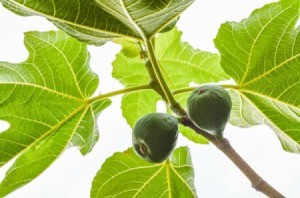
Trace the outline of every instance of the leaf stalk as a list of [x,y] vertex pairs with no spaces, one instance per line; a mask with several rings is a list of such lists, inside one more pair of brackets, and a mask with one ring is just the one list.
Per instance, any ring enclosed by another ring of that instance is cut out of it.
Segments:
[[88,102],[89,103],[91,103],[108,98],[119,95],[133,92],[138,91],[150,89],[152,89],[151,85],[147,84],[144,85],[136,86],[122,89],[118,90],[103,94],[101,94],[95,97],[89,99]]

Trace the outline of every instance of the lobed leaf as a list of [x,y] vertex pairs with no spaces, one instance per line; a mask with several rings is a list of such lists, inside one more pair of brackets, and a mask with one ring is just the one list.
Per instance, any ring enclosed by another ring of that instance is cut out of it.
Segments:
[[152,37],[161,30],[173,23],[186,8],[194,2],[194,0],[162,0],[158,1],[154,0],[91,0],[79,0],[75,2],[72,0],[57,0],[47,1],[31,0],[27,1],[19,0],[3,0],[2,3],[4,6],[17,14],[25,16],[34,15],[38,15],[46,18],[53,22],[57,27],[84,42],[91,44],[100,45],[107,41],[112,40],[116,38],[123,37],[133,38],[139,40]]
[[184,197],[196,197],[196,194],[194,186],[194,174],[190,155],[187,147],[182,147],[175,150],[171,157],[171,160],[158,164],[152,164],[143,160],[135,154],[132,148],[122,153],[116,153],[105,161],[101,168],[95,177],[92,185],[91,194],[91,198],[114,197],[173,197],[181,197],[184,193]]
[[258,124],[265,124],[271,127],[275,131],[281,142],[284,149],[293,152],[300,152],[300,85],[300,39],[299,28],[294,28],[299,18],[299,6],[300,2],[297,0],[282,0],[282,1],[264,6],[263,8],[256,10],[246,19],[238,23],[228,22],[222,25],[216,38],[215,43],[221,54],[221,64],[226,73],[232,77],[237,83],[236,89],[240,96],[235,95],[233,100],[235,111],[233,114],[232,123],[236,124],[236,121],[243,121],[237,125],[248,126],[252,126]]
[[0,62],[0,118],[10,124],[9,128],[0,134],[0,167],[16,157],[16,160],[7,172],[5,177],[0,185],[0,197],[4,196],[34,179],[61,155],[64,150],[70,145],[79,147],[83,155],[90,152],[98,138],[98,130],[96,124],[96,119],[99,113],[110,104],[110,100],[105,99],[92,103],[88,102],[89,97],[93,94],[97,87],[99,82],[98,77],[89,69],[89,54],[87,50],[87,46],[68,36],[64,33],[51,31],[42,33],[36,32],[30,32],[25,34],[25,45],[29,52],[29,56],[26,61],[16,64],[4,62]]

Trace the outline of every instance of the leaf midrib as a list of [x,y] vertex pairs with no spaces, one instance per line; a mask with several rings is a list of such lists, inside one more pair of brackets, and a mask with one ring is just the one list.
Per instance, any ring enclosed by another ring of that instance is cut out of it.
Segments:
[[119,0],[121,6],[124,12],[124,13],[127,17],[129,21],[137,31],[140,35],[143,40],[146,41],[147,39],[147,38],[143,31],[139,26],[134,20],[127,9],[123,0]]
[[281,67],[282,67],[295,59],[298,59],[296,58],[300,57],[300,53],[296,55],[295,55],[273,67],[271,67],[273,68],[260,75],[245,83],[242,83],[238,85],[241,87],[243,87],[255,82],[266,76],[270,74]]
[[69,98],[77,101],[84,102],[85,100],[81,98],[74,96],[63,93],[43,86],[31,83],[23,82],[1,82],[0,85],[14,85],[27,86],[36,88],[44,90],[49,92],[52,93],[62,96],[66,98]]
[[[22,4],[19,3],[11,0],[7,0],[9,1],[13,4],[18,4],[16,5],[31,13],[33,13],[37,15],[42,16],[51,20],[60,22],[65,23],[71,25],[75,27],[79,27],[80,28],[89,30],[100,33],[113,35],[115,36],[111,38],[122,37],[124,37],[134,39],[141,41],[141,39],[140,38],[129,35],[122,34],[118,32],[112,32],[105,30],[101,29],[97,29],[89,26],[85,26],[81,24],[78,24],[73,22],[67,21],[63,19],[59,18],[56,18],[50,15],[44,14],[42,13],[27,7]],[[90,36],[89,34],[88,36]],[[96,38],[98,38],[97,36]],[[101,39],[100,37],[99,39]]]
[[242,79],[240,83],[241,84],[243,84],[249,72],[250,65],[251,63],[252,53],[256,45],[256,43],[259,39],[261,34],[265,31],[266,27],[273,21],[282,14],[285,13],[286,10],[290,9],[293,5],[292,3],[289,7],[287,7],[275,16],[263,26],[261,30],[258,34],[253,42],[253,43],[250,50],[248,59],[247,64],[246,70]]
[[171,181],[170,168],[170,164],[169,163],[171,162],[167,161],[166,164],[166,173],[168,188],[168,192],[169,198],[172,198],[172,194]]
[[144,183],[140,188],[134,195],[133,198],[136,198],[141,191],[156,177],[165,167],[167,165],[164,165],[154,173],[147,181],[147,182]]
[[[285,133],[284,132],[281,128],[272,121],[269,118],[262,110],[261,112],[261,109],[257,107],[257,105],[253,103],[251,99],[250,99],[241,92],[240,91],[240,95],[244,96],[242,97],[244,98],[254,107],[255,107],[256,110],[260,112],[267,121],[268,122],[280,132],[288,137],[296,143],[297,142]],[[265,124],[267,123],[262,123]]]
[[[95,2],[103,7],[104,7],[108,10],[107,11],[112,13],[116,16],[119,16],[120,19],[125,21],[129,18],[124,17],[122,14],[120,14],[106,5],[107,4],[102,3],[101,0],[99,0],[95,1]],[[131,29],[133,28],[127,25],[129,24],[125,23],[122,23],[124,24],[130,29]],[[131,23],[130,25],[132,25]]]
[[279,103],[286,105],[290,107],[292,107],[298,109],[299,109],[299,106],[295,106],[294,104],[286,103],[288,102],[278,100],[278,99],[264,94],[257,92],[247,89],[243,88],[238,88],[237,90],[241,93],[243,92],[251,94],[255,96],[266,98]]
[[99,194],[103,187],[110,181],[122,174],[126,173],[130,171],[136,170],[145,169],[151,168],[158,167],[162,166],[163,167],[160,163],[159,165],[150,166],[146,166],[138,167],[127,169],[123,171],[118,173],[119,174],[114,175],[104,182],[98,190],[96,196],[94,197],[98,197]]
[[15,118],[28,121],[31,122],[39,124],[50,128],[53,126],[49,124],[47,124],[47,123],[32,119],[18,116],[16,115],[8,115],[6,116],[0,116],[0,118],[10,117],[11,118]]
[[191,189],[190,187],[184,178],[181,177],[181,176],[176,170],[173,166],[169,166],[170,168],[182,182],[185,186],[190,192],[194,197],[196,197],[194,193]]

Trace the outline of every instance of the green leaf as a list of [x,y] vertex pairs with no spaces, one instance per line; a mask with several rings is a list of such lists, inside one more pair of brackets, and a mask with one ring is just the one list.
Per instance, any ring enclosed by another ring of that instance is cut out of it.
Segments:
[[68,36],[62,32],[51,32],[42,33],[36,32],[30,32],[25,34],[25,45],[29,52],[29,56],[27,60],[17,64],[4,62],[0,62],[0,118],[10,124],[10,128],[0,134],[0,167],[14,158],[17,158],[15,162],[7,172],[5,177],[0,186],[0,197],[5,195],[24,185],[32,180],[48,167],[70,145],[79,147],[83,154],[88,153],[93,147],[98,138],[98,132],[96,124],[96,119],[99,113],[110,104],[110,100],[103,100],[92,103],[88,102],[89,97],[93,94],[97,87],[99,82],[98,77],[89,69],[89,54],[87,50],[87,46]]
[[121,45],[122,47],[122,53],[126,56],[130,58],[133,58],[139,55],[140,53],[140,48],[138,44],[135,40],[129,39],[115,39],[114,42]]
[[233,104],[231,113],[230,122],[232,124],[239,127],[244,128],[250,127],[261,124],[264,117],[261,112],[257,109],[255,107],[249,100],[238,93],[239,92],[234,90],[230,90],[228,91],[231,97],[232,103]]
[[160,33],[164,33],[169,31],[173,29],[175,27],[176,27],[177,22],[179,21],[180,17],[178,17],[175,19],[161,30]]
[[220,57],[216,54],[195,49],[186,42],[181,41],[182,34],[183,33],[175,28],[173,30],[168,32],[169,33],[161,34],[157,38],[155,47],[157,57],[161,65],[163,71],[171,88],[172,89],[183,88],[188,86],[192,82],[200,84],[205,83],[218,82],[224,80],[228,80],[229,76],[224,72],[220,65]]
[[159,100],[159,96],[152,91],[142,91],[137,93],[129,94],[125,94],[122,99],[122,103],[121,105],[123,117],[127,118],[127,123],[132,127],[133,127],[138,118],[139,118],[151,112],[156,112],[156,105]]
[[[156,38],[155,47],[157,56],[166,81],[172,90],[188,87],[191,82],[202,83],[216,82],[228,79],[228,77],[219,64],[220,59],[218,55],[192,48],[188,43],[181,41],[182,33],[175,28],[167,33],[161,34]],[[138,57],[133,59],[126,57],[122,52],[117,55],[115,60],[113,63],[113,77],[119,80],[125,87],[138,86],[136,85],[146,84],[150,82],[149,76],[145,68],[144,62]],[[123,97],[122,106],[123,114],[130,126],[133,126],[136,121],[143,115],[156,111],[156,105],[160,98],[154,91],[147,91],[128,94]],[[182,126],[181,128],[184,135],[188,137],[189,139],[198,143],[207,143],[207,140],[200,136],[195,136],[195,132]],[[185,102],[188,96],[187,94],[182,94],[175,97],[177,97],[184,108],[186,106]]]
[[3,0],[3,5],[12,11],[20,15],[37,15],[42,16],[50,20],[61,29],[82,41],[92,44],[100,45],[107,41],[114,39],[114,38],[125,37],[141,40],[144,38],[150,38],[174,21],[186,8],[194,2],[194,0],[163,0],[159,1],[147,0],[142,1],[132,0],[113,1],[111,0],[79,0],[75,2],[72,0],[58,0],[46,1],[32,0],[28,1],[18,0]]
[[194,173],[190,155],[187,147],[182,147],[175,150],[170,161],[158,164],[152,164],[143,160],[134,153],[133,148],[121,153],[116,153],[111,157],[107,159],[95,177],[92,185],[91,194],[91,198],[114,197],[173,197],[181,197],[184,193],[184,197],[191,198],[196,196],[194,185]]
[[258,124],[265,124],[271,127],[275,131],[281,142],[285,150],[299,153],[300,149],[300,79],[300,39],[299,28],[294,28],[299,17],[299,0],[283,0],[279,2],[267,5],[260,9],[254,11],[250,17],[238,23],[229,22],[222,25],[216,38],[215,43],[221,54],[221,64],[224,70],[236,81],[237,85],[235,88],[238,92],[239,96],[235,95],[233,100],[234,104],[234,111],[232,121],[235,124],[240,121],[239,126],[252,126]]

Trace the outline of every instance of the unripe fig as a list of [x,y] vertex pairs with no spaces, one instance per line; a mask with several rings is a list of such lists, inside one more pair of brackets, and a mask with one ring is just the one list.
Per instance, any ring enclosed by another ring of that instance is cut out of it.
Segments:
[[219,137],[222,137],[224,129],[229,119],[232,106],[232,104],[230,96],[224,88],[218,85],[206,84],[208,85],[203,85],[199,87],[191,93],[187,101],[188,114],[191,120],[201,129]]
[[135,152],[144,159],[150,162],[159,163],[167,159],[170,155],[175,147],[177,141],[178,133],[178,120],[174,117],[168,114],[162,113],[152,113],[144,116],[137,121],[133,129],[132,139]]

